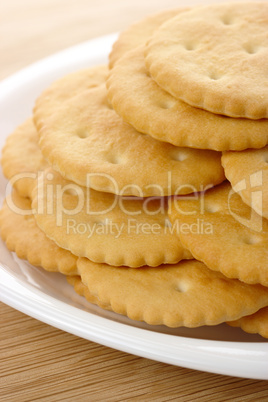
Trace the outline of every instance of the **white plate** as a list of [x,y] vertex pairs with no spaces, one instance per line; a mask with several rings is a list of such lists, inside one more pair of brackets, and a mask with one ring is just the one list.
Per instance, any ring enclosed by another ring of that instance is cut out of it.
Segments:
[[[5,303],[33,317],[59,328],[84,338],[127,352],[152,359],[185,367],[217,373],[257,379],[268,379],[268,343],[259,336],[246,334],[239,329],[231,328],[224,324],[216,327],[204,327],[190,330],[185,328],[171,329],[161,326],[154,327],[141,323],[134,322],[113,313],[104,311],[88,303],[77,295],[62,275],[49,273],[33,267],[26,262],[20,260],[6,249],[2,241],[0,247],[0,299]],[[31,113],[35,99],[50,82],[69,72],[88,66],[105,63],[112,44],[117,36],[111,35],[83,43],[32,65],[0,83],[0,144],[1,148],[8,134]],[[2,201],[5,194],[6,182],[1,173],[0,182],[0,196]]]

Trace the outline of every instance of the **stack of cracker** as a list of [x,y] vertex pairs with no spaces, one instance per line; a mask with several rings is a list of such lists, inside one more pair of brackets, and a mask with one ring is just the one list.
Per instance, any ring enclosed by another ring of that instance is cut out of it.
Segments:
[[0,214],[1,235],[9,249],[32,264],[65,275],[77,292],[101,307],[153,325],[196,327],[226,322],[268,338],[268,70],[268,4],[254,2],[170,10],[150,17],[132,26],[120,35],[111,52],[109,66],[99,66],[73,73],[55,82],[37,99],[33,115],[8,138],[2,153],[2,165],[4,173],[14,187],[7,197]]

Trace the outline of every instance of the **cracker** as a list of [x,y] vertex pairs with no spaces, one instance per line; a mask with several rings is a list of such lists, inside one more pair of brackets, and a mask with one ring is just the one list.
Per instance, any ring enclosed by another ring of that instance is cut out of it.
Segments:
[[205,263],[210,269],[221,272],[227,277],[239,279],[250,284],[260,283],[268,287],[268,221],[260,216],[243,203],[239,195],[234,192],[228,182],[209,190],[204,194],[197,194],[190,199],[186,197],[179,197],[170,203],[169,217],[174,227],[176,224],[176,230],[183,245],[188,248],[196,259]]
[[59,272],[68,275],[75,275],[77,272],[76,266],[77,258],[68,251],[59,247],[51,240],[47,238],[37,225],[31,211],[31,201],[27,198],[22,198],[15,190],[13,193],[7,197],[0,212],[0,221],[1,237],[5,242],[9,250],[16,252],[19,258],[28,260],[32,265],[39,266],[50,272]]
[[176,99],[157,85],[149,75],[145,66],[144,57],[144,47],[143,45],[129,52],[119,60],[111,71],[107,82],[108,98],[116,112],[120,114],[124,120],[132,125],[136,130],[150,135],[158,140],[168,142],[174,145],[206,149],[212,149],[220,151],[227,150],[239,150],[253,147],[262,148],[268,141],[268,120],[235,119],[220,115],[213,114],[202,109],[192,107],[184,102]]
[[105,84],[97,88],[86,91],[64,103],[50,118],[39,132],[40,136],[40,147],[43,154],[56,171],[60,172],[64,177],[83,186],[88,186],[96,190],[120,194],[146,197],[151,196],[163,196],[176,193],[178,189],[182,193],[187,193],[200,190],[204,185],[220,183],[224,180],[224,175],[220,160],[221,156],[218,152],[182,150],[170,144],[157,141],[149,136],[142,135],[123,121],[111,107],[107,101]]
[[106,66],[96,66],[74,72],[67,75],[52,83],[37,99],[34,110],[34,121],[37,127],[41,127],[45,124],[47,119],[67,100],[75,96],[84,90],[96,87],[104,83],[105,82],[108,70]]
[[237,191],[245,203],[255,210],[260,215],[268,219],[268,146],[258,150],[249,149],[241,152],[225,152],[222,157],[222,162],[226,176],[231,183],[234,190]]
[[88,287],[89,291],[100,303],[108,305],[114,312],[125,315],[134,320],[144,321],[152,325],[164,324],[170,327],[195,327],[205,325],[215,325],[228,320],[232,317],[243,316],[249,311],[257,311],[259,306],[266,306],[268,301],[268,290],[260,285],[248,285],[236,280],[227,279],[221,273],[211,271],[202,263],[195,260],[181,262],[175,265],[164,266],[160,268],[153,268],[145,267],[138,269],[112,267],[104,264],[95,264],[87,259],[79,258],[77,264],[78,270],[81,276],[82,282]]
[[31,118],[30,118],[22,124],[10,135],[8,137],[2,151],[2,157],[1,161],[3,172],[7,179],[10,180],[14,187],[22,197],[29,197],[33,188],[36,184],[37,174],[49,166],[43,157],[38,144],[39,140],[36,129]]
[[59,174],[50,170],[44,171],[44,176],[33,193],[33,201],[32,205],[37,223],[47,236],[56,242],[59,246],[69,250],[75,255],[86,257],[95,262],[119,266],[123,265],[137,267],[144,265],[156,266],[165,263],[174,263],[185,258],[192,258],[190,253],[184,249],[170,230],[165,198],[157,198],[140,199],[131,197],[119,197],[109,193],[103,193],[82,187],[63,179]]
[[124,31],[120,33],[118,38],[113,45],[112,50],[109,55],[109,67],[113,68],[114,64],[128,51],[135,48],[140,45],[145,43],[152,35],[154,31],[158,28],[166,21],[171,18],[180,13],[188,10],[188,8],[176,8],[178,9],[165,10],[156,14],[147,16],[147,17],[133,24]]
[[244,331],[249,333],[254,334],[258,333],[259,334],[265,338],[268,338],[268,307],[264,307],[252,315],[247,316],[243,317],[238,320],[232,322],[228,322],[229,325],[235,327],[241,327]]
[[66,278],[69,284],[73,286],[76,293],[81,296],[85,297],[88,302],[97,305],[102,308],[106,310],[111,310],[111,307],[107,304],[103,304],[99,301],[97,297],[93,296],[89,291],[88,287],[84,285],[82,281],[81,282],[81,277],[77,275],[73,276],[67,276]]
[[268,83],[267,79],[268,53],[268,21],[266,17],[268,12],[268,4],[264,2],[232,3],[212,5],[196,8],[177,16],[163,24],[153,35],[146,49],[146,65],[155,81],[163,88],[175,97],[184,101],[193,106],[199,107],[214,113],[222,114],[233,117],[243,117],[257,119],[268,117]]

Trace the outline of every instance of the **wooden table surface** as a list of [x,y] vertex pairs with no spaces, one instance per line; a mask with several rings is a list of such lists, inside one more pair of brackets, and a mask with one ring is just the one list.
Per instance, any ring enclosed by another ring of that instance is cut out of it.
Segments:
[[[0,336],[0,401],[7,401],[96,401],[147,400],[165,401],[169,400],[192,401],[263,401],[268,400],[268,385],[266,381],[258,381],[211,374],[177,367],[126,354],[77,337],[54,328],[25,315],[1,303],[0,308],[1,331]],[[57,51],[85,40],[120,30],[128,26],[132,22],[148,14],[165,8],[176,7],[181,3],[176,0],[24,0],[3,0],[0,6],[0,80],[37,60]]]

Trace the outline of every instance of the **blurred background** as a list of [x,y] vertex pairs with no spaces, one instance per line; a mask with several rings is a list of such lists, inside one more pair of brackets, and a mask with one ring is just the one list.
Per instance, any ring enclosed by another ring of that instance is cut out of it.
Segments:
[[0,53],[1,57],[0,80],[23,67],[46,56],[65,48],[101,35],[120,31],[133,22],[142,18],[147,15],[164,9],[196,4],[206,4],[210,2],[218,2],[216,0],[111,0],[1,0],[0,4]]

